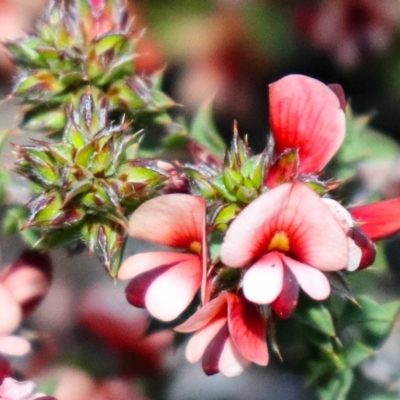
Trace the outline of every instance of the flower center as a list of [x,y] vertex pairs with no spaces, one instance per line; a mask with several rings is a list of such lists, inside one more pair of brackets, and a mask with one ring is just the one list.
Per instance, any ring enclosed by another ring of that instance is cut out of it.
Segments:
[[196,254],[201,254],[201,243],[197,241],[192,241],[194,242],[191,242],[189,249]]
[[275,250],[277,250],[283,252],[288,252],[290,249],[290,244],[289,239],[285,231],[279,231],[274,234],[274,235],[268,247],[268,251]]

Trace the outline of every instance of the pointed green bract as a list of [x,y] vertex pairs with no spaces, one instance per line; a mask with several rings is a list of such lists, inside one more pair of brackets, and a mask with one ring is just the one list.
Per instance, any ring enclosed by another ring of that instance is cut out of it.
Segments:
[[[69,2],[62,0],[54,0],[49,3],[44,18],[38,22],[32,36],[7,43],[15,64],[20,68],[20,75],[14,87],[14,94],[22,99],[25,114],[20,128],[45,132],[49,135],[62,132],[67,123],[66,106],[71,102],[76,106],[89,86],[107,95],[114,119],[120,123],[124,117],[134,122],[143,115],[158,124],[169,124],[170,120],[158,120],[157,117],[176,104],[158,88],[159,75],[143,77],[141,73],[134,75],[138,44],[140,36],[127,13],[127,6],[124,0],[112,1],[108,0],[95,5],[89,0],[76,0]],[[136,129],[132,126],[131,133]],[[46,104],[45,111],[42,104]]]
[[169,177],[168,173],[158,167],[156,160],[137,159],[127,160],[126,155],[131,147],[137,147],[138,134],[126,134],[130,124],[125,122],[116,126],[109,121],[109,104],[103,93],[93,89],[82,96],[77,107],[69,107],[67,112],[68,122],[60,142],[48,141],[34,141],[29,145],[14,145],[17,158],[14,169],[39,186],[41,192],[28,203],[29,215],[23,229],[35,228],[42,232],[41,243],[50,245],[59,243],[63,232],[67,235],[70,230],[74,229],[74,240],[83,239],[89,249],[98,255],[106,268],[115,277],[119,267],[122,246],[126,237],[127,218],[135,207],[161,189]]

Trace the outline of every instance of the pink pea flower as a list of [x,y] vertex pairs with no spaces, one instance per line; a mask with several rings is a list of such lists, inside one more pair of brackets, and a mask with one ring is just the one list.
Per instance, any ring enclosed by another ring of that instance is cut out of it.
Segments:
[[334,215],[341,225],[348,237],[350,255],[347,270],[352,271],[359,269],[364,269],[373,263],[376,255],[374,242],[387,238],[399,232],[400,232],[400,218],[396,216],[399,214],[400,206],[400,198],[397,198],[364,205],[349,207],[347,210],[337,202],[331,199],[324,199]]
[[331,272],[345,269],[349,261],[348,243],[346,233],[328,207],[316,193],[298,180],[291,183],[285,183],[263,194],[243,210],[230,226],[225,236],[221,249],[221,261],[226,265],[233,268],[246,268],[243,280],[243,293],[247,299],[257,304],[270,304],[275,313],[283,318],[289,317],[296,307],[300,288],[315,300],[324,300],[330,295],[330,284],[323,272]]
[[[270,85],[269,90],[270,114],[270,122],[275,144],[275,152],[277,159],[275,163],[268,172],[265,180],[266,186],[270,188],[303,174],[316,174],[324,168],[338,150],[344,140],[345,132],[345,115],[343,109],[343,103],[332,89],[315,79],[301,75],[289,75]],[[295,153],[294,161],[284,155],[291,151]]]
[[369,0],[329,0],[319,3],[319,7],[300,9],[298,16],[299,27],[310,40],[314,46],[330,54],[342,68],[354,68],[364,59],[384,53],[389,47],[395,33],[399,26],[400,20],[399,16],[400,6],[396,0],[383,0],[379,1]]
[[79,316],[80,324],[95,334],[112,350],[113,354],[125,358],[129,356],[136,361],[124,366],[124,374],[148,376],[160,374],[166,368],[166,355],[173,343],[173,333],[166,330],[149,334],[145,334],[148,327],[148,316],[145,311],[132,307],[127,303],[124,295],[116,288],[109,285],[97,285],[88,289],[79,303]]
[[264,366],[268,365],[269,357],[266,342],[266,320],[261,315],[255,305],[245,299],[242,295],[233,293],[223,293],[206,304],[184,323],[174,329],[179,332],[196,332],[189,341],[186,350],[186,356],[189,362],[195,363],[202,358],[202,368],[208,376],[219,372],[227,377],[233,377],[238,375],[252,362]]
[[[344,115],[345,101],[344,94],[340,87],[336,85],[327,86],[315,79],[300,75],[289,75],[270,85],[270,112],[271,126],[275,143],[275,152],[277,159],[268,172],[265,181],[266,186],[271,188],[294,179],[306,180],[308,176],[316,176],[328,163],[342,144],[345,133],[345,122]],[[396,218],[400,204],[400,199],[395,199],[363,206],[352,207],[347,211],[338,203],[333,200],[323,199],[348,236],[349,251],[350,255],[346,269],[351,271],[364,268],[372,264],[375,256],[375,250],[373,242],[391,236],[400,230],[400,218]],[[293,158],[287,156],[291,153],[295,154]]]
[[170,321],[178,317],[188,306],[202,285],[203,265],[206,261],[205,230],[205,199],[185,194],[169,194],[152,199],[141,205],[132,215],[129,222],[129,235],[152,243],[185,250],[185,252],[160,251],[133,255],[123,262],[118,275],[120,279],[131,279],[126,289],[126,295],[129,302],[138,307],[146,308],[151,315],[163,321]]
[[[47,383],[51,382],[55,386],[54,395],[57,399],[64,400],[112,400],[116,399],[121,400],[149,400],[138,384],[121,378],[109,378],[102,380],[97,380],[84,371],[73,367],[55,367],[50,369],[40,378],[42,382]],[[40,398],[40,400],[48,400],[45,398]],[[52,400],[53,398],[47,399]]]
[[8,355],[19,356],[27,354],[30,350],[30,344],[26,339],[12,334],[19,326],[23,318],[33,311],[49,290],[51,278],[51,262],[48,256],[34,251],[27,251],[22,254],[18,260],[1,271],[0,276],[0,352]]

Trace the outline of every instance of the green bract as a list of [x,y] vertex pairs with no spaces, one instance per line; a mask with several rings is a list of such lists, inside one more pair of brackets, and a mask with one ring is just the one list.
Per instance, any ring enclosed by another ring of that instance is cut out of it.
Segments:
[[[16,171],[37,184],[42,191],[27,204],[30,212],[24,228],[36,227],[41,229],[44,235],[42,240],[51,242],[51,237],[73,228],[78,228],[80,235],[90,249],[98,254],[106,267],[114,277],[117,272],[121,250],[126,235],[127,217],[135,207],[159,189],[168,176],[157,164],[155,160],[138,159],[126,160],[125,155],[128,148],[132,154],[137,146],[138,134],[129,135],[125,133],[130,124],[112,125],[108,119],[109,110],[107,101],[102,93],[98,92],[96,99],[89,93],[82,96],[78,110],[70,107],[67,113],[68,121],[61,142],[34,141],[31,145],[15,146],[17,153]],[[73,240],[77,239],[75,232]]]
[[37,25],[33,35],[7,44],[15,63],[20,68],[20,75],[14,88],[14,94],[22,99],[24,116],[21,128],[40,131],[50,134],[62,132],[68,122],[65,106],[71,102],[77,107],[81,97],[90,86],[106,94],[109,102],[109,110],[115,121],[121,121],[124,117],[138,124],[144,120],[159,124],[167,124],[172,122],[165,111],[175,103],[158,89],[159,81],[159,74],[147,77],[135,73],[135,61],[138,56],[137,51],[139,35],[131,24],[124,1],[107,0],[96,9],[89,0],[76,0],[67,4],[62,0],[53,0],[48,6],[45,16]]

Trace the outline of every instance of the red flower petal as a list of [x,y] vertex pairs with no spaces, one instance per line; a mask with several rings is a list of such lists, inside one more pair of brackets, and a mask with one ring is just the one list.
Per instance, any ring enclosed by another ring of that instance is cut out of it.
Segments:
[[270,168],[268,172],[264,181],[265,186],[271,189],[283,183],[292,181],[298,174],[299,164],[298,148],[294,149],[289,149],[283,152],[274,163]]
[[271,303],[271,307],[275,314],[282,319],[286,319],[290,317],[293,313],[298,303],[299,289],[299,285],[296,278],[291,270],[284,264],[284,273],[282,290],[278,297]]
[[235,294],[229,293],[227,297],[228,301],[228,322],[230,335],[234,344],[244,358],[257,364],[265,366],[268,364],[269,356],[266,341],[266,320],[260,314],[256,306]]
[[354,220],[360,223],[360,228],[368,235],[371,240],[375,241],[383,239],[393,235],[400,231],[400,198],[392,199],[361,206],[351,207],[348,210],[351,214]]
[[205,305],[201,307],[198,311],[182,324],[175,327],[174,330],[178,332],[182,332],[186,333],[195,331],[202,328],[209,323],[220,314],[226,317],[227,309],[227,295],[224,293],[213,299]]
[[258,304],[269,304],[276,299],[281,292],[283,283],[283,267],[281,259],[278,252],[274,251],[264,256],[253,265],[251,267],[245,274],[243,280],[243,291],[246,298],[252,302]]
[[298,148],[300,157],[299,173],[315,173],[319,171],[328,163],[339,148],[344,138],[345,132],[345,116],[337,96],[327,86],[315,79],[300,75],[289,75],[270,85],[269,93],[270,105],[270,119],[276,145],[276,151],[278,155],[288,149]]
[[142,204],[132,215],[129,222],[129,235],[133,237],[151,242],[156,244],[165,245],[178,248],[189,248],[192,243],[196,241],[201,244],[202,238],[203,227],[205,223],[205,199],[185,194],[169,194],[149,200]]
[[324,271],[335,271],[343,269],[347,266],[348,258],[348,247],[346,234],[328,208],[318,195],[301,182],[296,181],[291,184],[283,184],[265,193],[245,208],[233,222],[226,233],[221,249],[221,261],[229,267],[243,267],[272,250],[283,251],[278,247],[271,248],[271,242],[276,234],[288,237],[289,253],[295,258],[304,263]]

